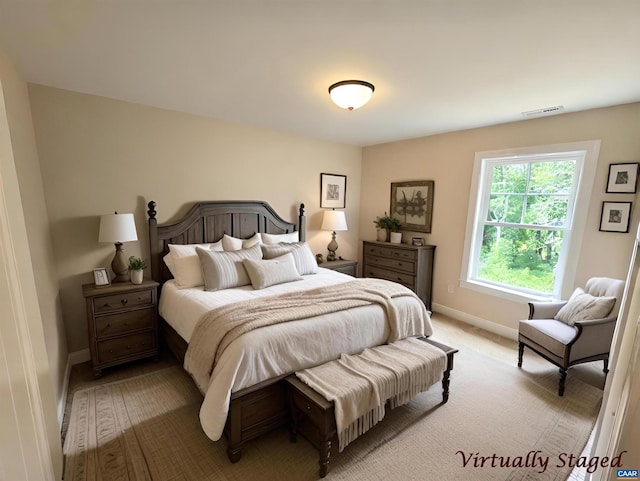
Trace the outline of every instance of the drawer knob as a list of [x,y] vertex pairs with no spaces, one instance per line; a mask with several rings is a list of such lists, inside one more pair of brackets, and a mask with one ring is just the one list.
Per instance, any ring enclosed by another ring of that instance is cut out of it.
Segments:
[[110,348],[109,353],[113,353],[113,349],[111,349]]
[[128,300],[126,299],[122,299],[121,301],[122,305],[126,305],[128,302]]
[[309,410],[311,409],[311,406],[310,405],[306,405],[306,409]]

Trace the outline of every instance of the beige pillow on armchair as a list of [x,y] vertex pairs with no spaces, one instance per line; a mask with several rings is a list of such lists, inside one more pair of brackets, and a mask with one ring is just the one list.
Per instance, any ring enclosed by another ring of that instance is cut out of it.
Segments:
[[576,321],[583,320],[603,319],[607,317],[615,305],[616,297],[595,297],[585,292],[582,288],[577,288],[573,293],[567,303],[560,310],[556,315],[555,319],[566,323],[569,325],[574,325]]

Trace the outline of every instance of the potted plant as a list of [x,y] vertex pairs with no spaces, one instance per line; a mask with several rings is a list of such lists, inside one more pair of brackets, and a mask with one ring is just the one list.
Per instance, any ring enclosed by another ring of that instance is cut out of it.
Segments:
[[146,262],[142,259],[134,256],[129,256],[129,266],[131,281],[134,284],[141,284],[143,280],[143,271],[147,266]]
[[402,225],[400,220],[396,218],[389,216],[385,211],[384,216],[378,217],[373,221],[376,226],[378,232],[377,236],[377,240],[385,242],[388,240],[388,232],[399,233],[397,232],[401,227]]

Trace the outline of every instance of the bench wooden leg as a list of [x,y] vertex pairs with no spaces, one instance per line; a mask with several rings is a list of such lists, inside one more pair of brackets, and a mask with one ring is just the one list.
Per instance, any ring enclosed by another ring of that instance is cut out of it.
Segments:
[[321,445],[319,451],[319,473],[320,477],[325,477],[329,471],[329,467],[331,448],[332,443],[331,440],[325,440]]

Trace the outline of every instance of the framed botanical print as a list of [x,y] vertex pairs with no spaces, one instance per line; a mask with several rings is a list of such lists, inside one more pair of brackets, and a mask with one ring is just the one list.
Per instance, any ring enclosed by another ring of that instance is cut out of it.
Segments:
[[606,193],[636,193],[637,188],[639,163],[634,162],[632,163],[614,163],[609,165],[609,170],[606,191]]
[[390,214],[391,216],[400,220],[402,224],[402,229],[411,231],[431,233],[431,228],[434,192],[434,181],[430,180],[424,181],[412,181],[391,183],[391,191]]
[[346,175],[333,174],[325,173],[321,173],[321,189],[320,208],[339,208],[344,209],[346,206]]
[[608,232],[616,232],[625,233],[629,232],[629,222],[632,202],[610,202],[604,201],[602,207],[601,219],[599,231]]

